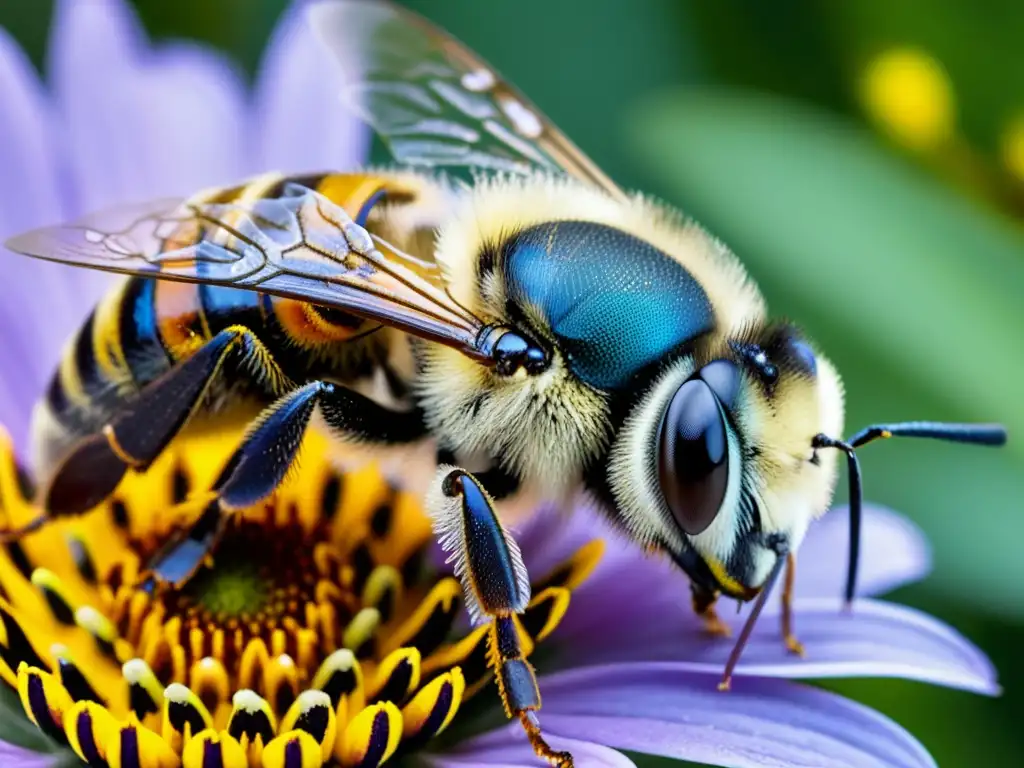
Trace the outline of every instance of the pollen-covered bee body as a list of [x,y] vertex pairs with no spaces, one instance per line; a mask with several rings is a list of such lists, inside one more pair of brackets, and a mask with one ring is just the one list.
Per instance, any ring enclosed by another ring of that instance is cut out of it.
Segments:
[[[322,378],[379,393],[395,401],[406,401],[411,360],[403,334],[343,310],[262,292],[200,282],[183,282],[131,276],[117,283],[103,298],[69,342],[43,399],[36,405],[32,437],[34,470],[45,478],[75,443],[96,431],[131,404],[142,389],[189,358],[217,334],[232,328],[245,328],[252,344],[228,365],[236,369],[213,380],[204,395],[203,414],[248,402],[258,410],[297,384]],[[430,227],[393,209],[412,205],[426,185],[410,175],[384,176],[366,173],[327,173],[301,176],[267,174],[235,186],[205,190],[186,200],[183,206],[247,204],[279,197],[287,184],[297,184],[325,195],[371,229],[379,227],[397,241],[413,247]],[[156,247],[162,253],[225,235],[211,234],[191,220],[169,229]],[[416,216],[430,209],[427,202]]]

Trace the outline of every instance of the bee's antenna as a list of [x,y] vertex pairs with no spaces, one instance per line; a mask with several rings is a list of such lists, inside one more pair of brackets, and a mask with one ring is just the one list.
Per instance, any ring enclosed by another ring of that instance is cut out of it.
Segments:
[[1000,424],[966,424],[918,421],[881,425],[872,425],[861,430],[846,442],[819,433],[812,441],[812,448],[834,448],[846,453],[848,463],[850,530],[849,557],[847,579],[844,598],[848,609],[851,605],[855,594],[859,556],[863,496],[860,465],[856,455],[855,449],[876,440],[898,436],[928,438],[958,443],[993,446],[1003,446],[1007,439],[1007,430]]
[[854,445],[822,435],[817,435],[812,442],[812,448],[835,448],[846,454],[848,466],[849,498],[849,519],[850,523],[848,568],[845,592],[845,601],[847,610],[852,603],[855,594],[859,557],[862,510],[862,480],[861,471]]

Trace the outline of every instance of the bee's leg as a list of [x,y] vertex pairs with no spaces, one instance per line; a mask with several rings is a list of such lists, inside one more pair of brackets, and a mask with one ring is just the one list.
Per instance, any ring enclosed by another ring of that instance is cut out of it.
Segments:
[[[227,365],[252,365],[262,370],[268,387],[281,389],[290,385],[260,341],[249,329],[242,326],[232,326],[220,332],[189,357],[143,388],[136,397],[99,432],[82,440],[61,463],[48,483],[42,503],[47,517],[80,514],[99,504],[113,492],[129,468],[143,470],[155,460],[203,403],[205,396]],[[4,533],[8,537],[20,535],[28,531]]]
[[794,634],[793,627],[793,612],[792,608],[796,561],[795,554],[791,552],[787,556],[786,569],[784,579],[784,584],[781,599],[781,629],[785,645],[788,651],[800,656],[805,656],[805,649]]
[[174,535],[148,565],[147,570],[158,580],[179,584],[187,581],[209,555],[222,530],[223,520],[233,512],[253,506],[272,494],[280,484],[293,464],[303,437],[317,405],[330,426],[347,438],[386,443],[411,441],[424,435],[427,430],[419,411],[393,411],[358,393],[328,382],[314,381],[285,394],[265,409],[254,422],[212,486],[218,515],[208,509],[192,527]]
[[488,624],[488,662],[495,675],[507,717],[518,717],[536,754],[557,768],[573,768],[571,753],[553,750],[542,735],[536,712],[541,708],[541,698],[534,670],[526,659],[532,643],[517,618],[530,601],[530,582],[517,544],[498,520],[490,497],[477,480],[466,471],[448,466],[440,469],[428,499],[428,506],[435,533],[461,581],[467,608],[474,624]]
[[[492,499],[499,500],[505,499],[515,494],[522,485],[522,479],[496,463],[482,471],[474,471],[474,476],[481,485],[486,488]],[[447,464],[454,465],[459,463],[455,453],[450,448],[440,445],[436,453],[438,466]]]
[[706,632],[714,636],[727,638],[731,636],[731,628],[721,620],[716,610],[717,594],[691,582],[692,607],[695,613],[703,621]]

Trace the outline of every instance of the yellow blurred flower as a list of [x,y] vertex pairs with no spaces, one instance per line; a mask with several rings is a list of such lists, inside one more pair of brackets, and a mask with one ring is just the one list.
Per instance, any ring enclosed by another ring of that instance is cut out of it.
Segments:
[[941,146],[951,138],[955,127],[955,100],[950,79],[940,63],[926,52],[911,47],[899,47],[885,51],[870,61],[863,75],[860,88],[860,97],[867,114],[897,142],[916,151],[930,151]]
[[1002,135],[1000,149],[1002,161],[1006,168],[1019,180],[1024,180],[1024,113],[1020,113],[1009,122]]

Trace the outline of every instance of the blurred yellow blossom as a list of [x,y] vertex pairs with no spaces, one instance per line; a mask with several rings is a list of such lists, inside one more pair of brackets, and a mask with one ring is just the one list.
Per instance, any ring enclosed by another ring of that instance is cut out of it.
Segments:
[[953,133],[955,120],[955,101],[949,77],[939,62],[924,51],[907,47],[896,47],[883,52],[871,60],[866,68],[861,82],[860,97],[867,113],[896,141],[914,150],[921,151],[934,150],[949,140]]
[[1002,161],[1007,169],[1019,180],[1024,180],[1024,113],[1019,113],[1009,122],[1002,134],[1000,149]]

